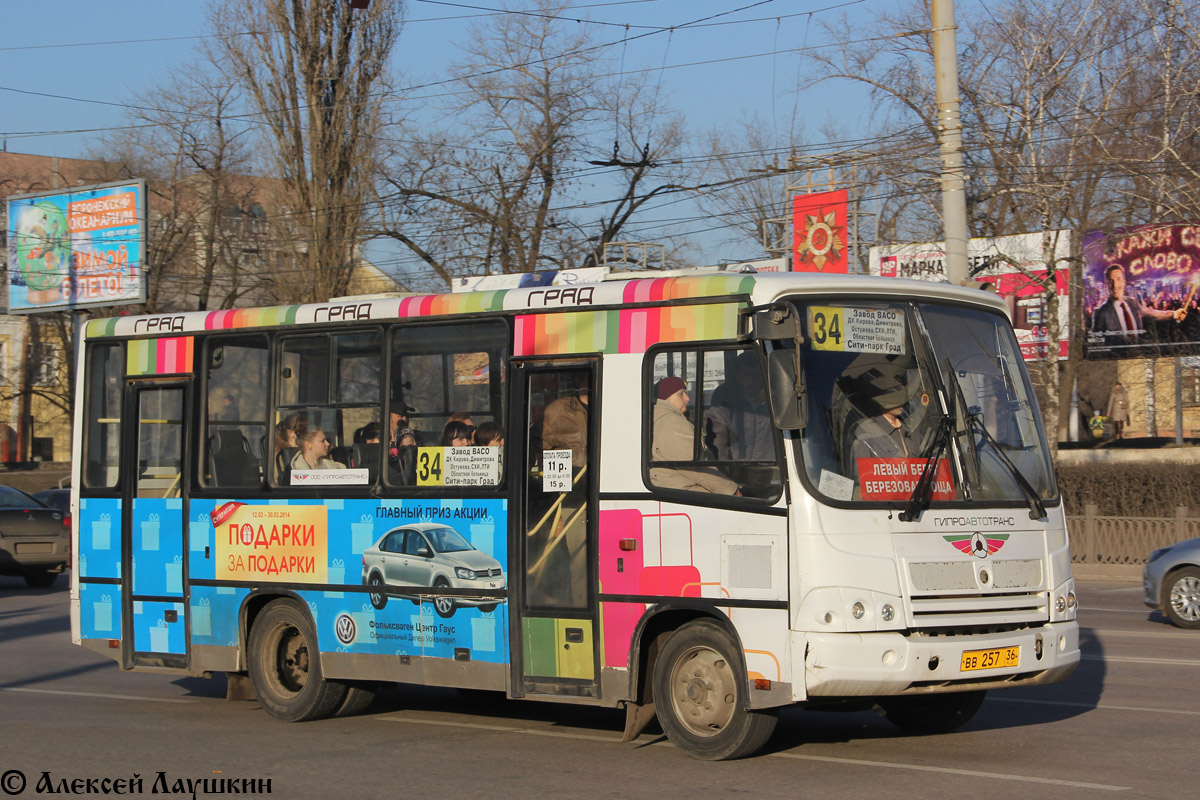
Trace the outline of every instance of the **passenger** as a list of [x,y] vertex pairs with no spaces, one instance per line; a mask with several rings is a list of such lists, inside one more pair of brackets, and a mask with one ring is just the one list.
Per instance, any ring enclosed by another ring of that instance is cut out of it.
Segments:
[[415,431],[407,427],[396,430],[396,443],[398,448],[416,446],[417,443]]
[[355,431],[354,438],[354,443],[358,444],[371,443],[380,443],[380,433],[381,427],[379,423],[373,421]]
[[475,433],[475,444],[481,446],[503,446],[505,442],[505,437],[504,430],[494,422],[488,421],[477,427]]
[[[692,461],[696,460],[694,427],[685,415],[689,399],[685,383],[680,377],[670,376],[659,381],[655,391],[656,401],[653,408],[653,437],[651,461]],[[650,472],[651,484],[660,487],[740,496],[738,485],[715,471],[687,469],[676,467],[651,467]]]
[[717,460],[730,460],[773,461],[775,457],[773,426],[765,397],[765,391],[757,354],[752,351],[745,351],[738,356],[728,378],[714,390],[706,412],[711,438],[711,446]]
[[583,388],[570,395],[555,400],[545,407],[542,423],[542,432],[543,446],[544,450],[572,450],[573,467],[581,467],[586,464],[587,452],[589,406],[589,389]]
[[328,457],[333,445],[324,432],[318,428],[313,428],[306,433],[301,440],[300,450],[293,459],[291,463],[291,470],[336,469],[346,469],[345,465]]
[[443,429],[441,443],[443,447],[449,446],[453,447],[472,446],[475,430],[474,426],[461,421],[453,420],[447,422]]
[[289,447],[299,447],[299,441],[307,431],[307,415],[301,412],[297,412],[289,415],[276,425],[275,447],[276,451]]

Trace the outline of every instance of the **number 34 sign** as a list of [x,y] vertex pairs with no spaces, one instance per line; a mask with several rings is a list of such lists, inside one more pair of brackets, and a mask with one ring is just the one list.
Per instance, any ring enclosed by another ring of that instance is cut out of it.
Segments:
[[904,313],[897,309],[882,309],[811,306],[808,310],[808,325],[813,349],[843,352],[857,352],[897,355],[906,352],[906,331]]

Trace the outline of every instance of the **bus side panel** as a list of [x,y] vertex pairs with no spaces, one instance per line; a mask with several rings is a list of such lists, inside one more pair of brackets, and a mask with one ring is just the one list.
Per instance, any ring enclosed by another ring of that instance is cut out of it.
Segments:
[[[188,523],[191,580],[216,581],[216,586],[192,586],[191,602],[193,646],[227,647],[238,642],[238,613],[251,584],[264,592],[277,584],[301,596],[314,620],[320,652],[332,655],[325,664],[328,677],[353,679],[369,677],[354,671],[375,657],[387,657],[394,669],[396,655],[499,664],[508,664],[507,597],[456,600],[453,611],[438,613],[429,595],[417,603],[404,587],[419,588],[427,592],[440,577],[449,580],[458,589],[496,587],[493,591],[506,592],[509,569],[507,547],[508,506],[506,499],[360,499],[237,501],[192,499]],[[412,558],[406,570],[390,571],[398,559],[379,552],[378,544],[390,532],[424,522],[445,525],[457,531],[473,549],[418,563]],[[388,559],[384,581],[391,593],[380,608],[373,604],[366,584],[372,569],[386,569],[381,557]],[[456,585],[454,571],[460,560],[478,570],[493,563],[503,574]],[[370,665],[370,677],[379,678],[379,668]],[[426,666],[426,679],[436,681]]]
[[[94,639],[120,639],[122,635],[121,616],[121,587],[117,582],[121,577],[121,501],[117,498],[80,498],[79,505],[77,567],[80,583],[80,601],[79,612],[81,640]],[[120,650],[110,650],[113,657],[118,659]],[[108,581],[104,583],[94,583],[94,579]]]

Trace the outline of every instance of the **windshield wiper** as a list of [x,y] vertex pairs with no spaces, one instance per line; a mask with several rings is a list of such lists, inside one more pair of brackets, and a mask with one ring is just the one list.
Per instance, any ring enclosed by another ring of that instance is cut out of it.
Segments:
[[1025,495],[1030,510],[1029,515],[1030,519],[1038,520],[1045,517],[1046,513],[1044,505],[1038,493],[1003,451],[1000,445],[990,433],[978,414],[968,413],[966,417],[968,425],[968,431],[977,430],[981,433],[984,440],[991,445],[993,451]]

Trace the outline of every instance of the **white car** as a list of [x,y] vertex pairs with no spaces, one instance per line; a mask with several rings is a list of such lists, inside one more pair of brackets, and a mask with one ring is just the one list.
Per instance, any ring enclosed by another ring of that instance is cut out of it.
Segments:
[[[496,592],[506,588],[506,579],[500,562],[476,548],[454,528],[439,523],[415,523],[396,528],[383,535],[375,545],[366,549],[363,554],[362,581],[366,586],[410,586]],[[476,598],[456,596],[439,596],[434,599],[435,609],[441,617],[450,617],[457,606],[477,606],[485,612],[492,611],[501,600],[497,597]],[[386,606],[387,594],[373,591],[369,596],[373,606],[379,610]],[[412,599],[419,604],[419,596]]]

